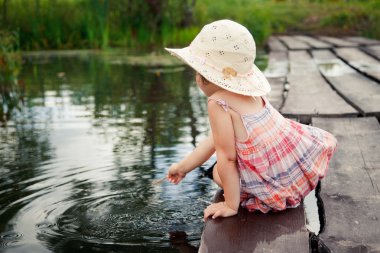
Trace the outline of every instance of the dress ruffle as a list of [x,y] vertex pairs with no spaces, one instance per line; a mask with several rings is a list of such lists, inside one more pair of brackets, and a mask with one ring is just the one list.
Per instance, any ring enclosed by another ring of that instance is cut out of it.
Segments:
[[318,183],[327,173],[329,162],[337,146],[337,141],[333,135],[321,129],[296,122],[285,118],[272,107],[266,99],[265,108],[258,113],[250,115],[243,115],[242,119],[250,135],[246,141],[236,141],[236,146],[241,182],[241,205],[251,211],[259,210],[264,213],[271,210],[276,211],[297,207],[305,196],[316,187]]

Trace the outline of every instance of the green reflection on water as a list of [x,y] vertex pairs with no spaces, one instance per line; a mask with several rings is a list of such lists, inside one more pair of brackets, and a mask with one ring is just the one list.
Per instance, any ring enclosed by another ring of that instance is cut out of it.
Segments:
[[188,68],[165,68],[132,66],[107,60],[100,54],[87,53],[56,57],[49,55],[39,55],[26,58],[20,78],[26,85],[24,110],[16,112],[8,127],[0,129],[0,192],[0,233],[7,234],[0,240],[0,244],[12,244],[28,248],[30,242],[39,249],[68,251],[81,248],[94,249],[106,252],[112,243],[120,252],[134,248],[146,252],[168,252],[179,247],[170,235],[177,231],[185,232],[187,236],[180,246],[192,249],[198,245],[203,224],[201,220],[204,203],[197,199],[212,199],[214,187],[208,180],[200,178],[197,171],[189,175],[180,187],[164,183],[158,187],[151,186],[152,180],[164,176],[168,167],[193,149],[194,145],[208,133],[206,99],[195,86],[193,71]]

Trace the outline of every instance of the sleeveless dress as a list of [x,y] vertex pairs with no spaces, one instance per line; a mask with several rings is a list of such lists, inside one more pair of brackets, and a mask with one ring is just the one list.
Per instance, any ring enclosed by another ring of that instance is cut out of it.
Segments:
[[[337,141],[333,135],[328,132],[318,128],[302,124],[283,117],[269,102],[266,98],[262,97],[265,103],[264,108],[254,114],[239,114],[248,134],[248,138],[244,141],[236,140],[237,164],[240,176],[241,205],[250,211],[259,210],[264,213],[297,207],[305,196],[316,187],[319,181],[326,175],[329,162],[337,146]],[[236,112],[223,99],[208,98],[217,102],[226,111],[230,109]]]

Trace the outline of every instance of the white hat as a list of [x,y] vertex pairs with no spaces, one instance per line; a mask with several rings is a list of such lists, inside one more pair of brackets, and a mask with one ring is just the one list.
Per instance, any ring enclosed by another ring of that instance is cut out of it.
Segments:
[[262,96],[268,94],[271,89],[269,83],[263,74],[254,63],[256,55],[256,48],[254,39],[248,30],[243,26],[231,20],[219,20],[204,26],[200,32],[191,43],[189,46],[181,49],[174,49],[164,48],[168,51],[189,65],[209,81],[217,85],[222,88],[238,94],[253,96]]

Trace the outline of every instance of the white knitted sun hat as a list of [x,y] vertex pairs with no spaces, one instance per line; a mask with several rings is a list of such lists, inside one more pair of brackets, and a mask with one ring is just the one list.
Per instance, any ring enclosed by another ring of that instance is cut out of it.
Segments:
[[268,94],[271,89],[269,83],[263,74],[254,63],[256,56],[256,47],[254,39],[248,30],[243,26],[231,20],[219,20],[204,26],[200,32],[191,43],[189,46],[181,49],[174,49],[164,48],[168,51],[189,65],[203,76],[209,81],[225,89],[235,93],[251,96],[262,96]]

